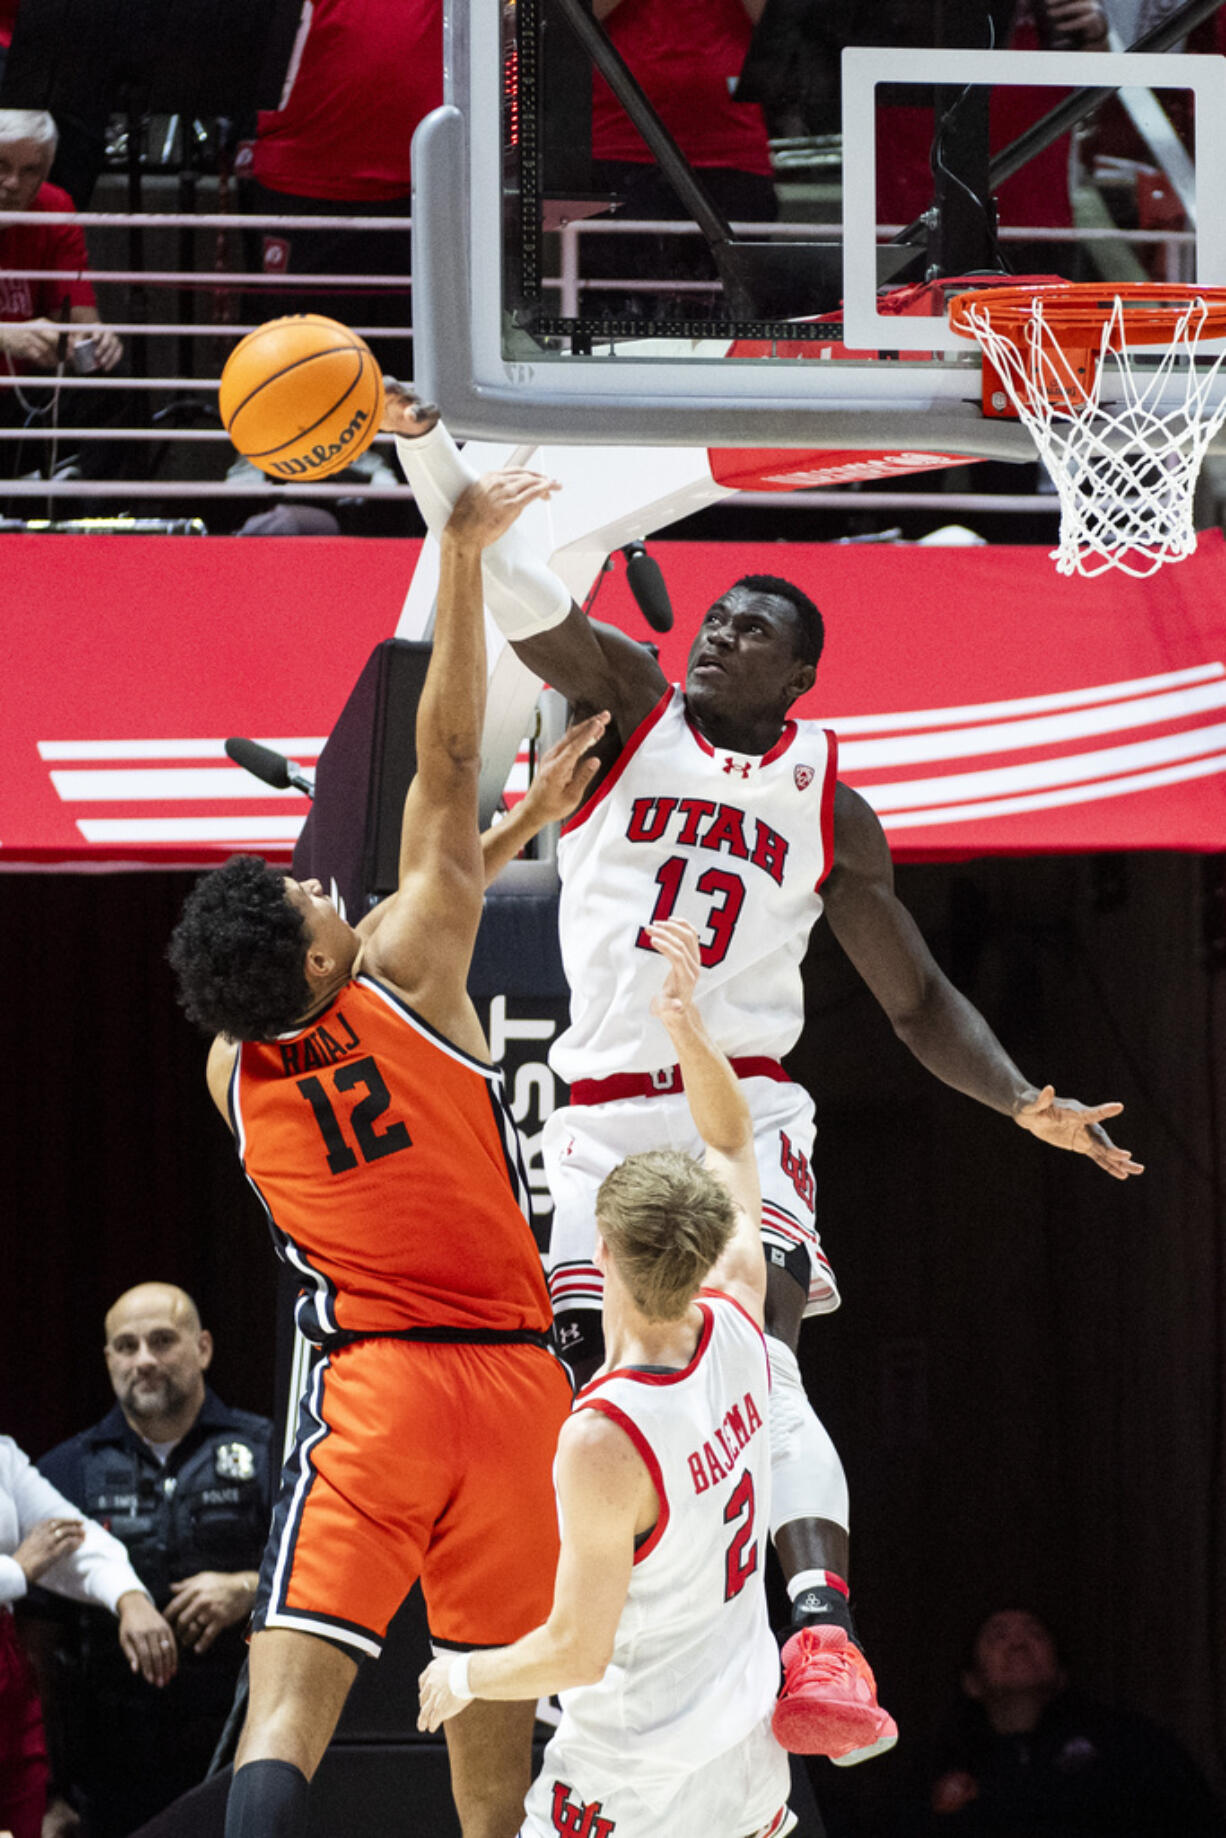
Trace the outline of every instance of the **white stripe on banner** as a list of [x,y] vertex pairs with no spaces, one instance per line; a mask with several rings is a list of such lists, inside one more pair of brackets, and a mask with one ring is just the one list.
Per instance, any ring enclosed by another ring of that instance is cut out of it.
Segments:
[[1204,759],[1154,771],[1138,773],[1107,781],[1097,780],[1089,787],[1067,787],[1049,792],[910,812],[882,818],[883,826],[889,834],[899,829],[949,824],[1080,803],[1090,803],[1226,771],[1226,752]]
[[[96,761],[115,760],[225,758],[223,738],[202,739],[161,739],[82,741],[42,741],[38,743],[39,757],[46,761]],[[257,738],[257,743],[301,761],[305,758],[316,759],[326,743],[326,736],[300,737],[284,738]]]
[[965,723],[1075,708],[1160,691],[1171,690],[1226,675],[1226,664],[1215,662],[1151,676],[1073,690],[967,705],[890,712],[883,714],[829,718],[826,724],[835,727],[841,736],[959,725]]
[[922,807],[960,807],[971,799],[999,798],[1054,786],[1080,784],[1093,780],[1109,781],[1125,773],[1149,770],[1182,760],[1199,758],[1226,745],[1226,722],[1122,746],[983,770],[863,787],[861,792],[881,815]]
[[284,817],[237,817],[155,818],[77,819],[77,827],[87,842],[102,844],[173,842],[195,842],[212,844],[263,843],[279,845],[296,841],[305,820],[305,814]]
[[52,770],[50,777],[62,801],[154,802],[213,799],[229,802],[234,800],[302,798],[305,794],[293,789],[277,790],[236,766],[217,769],[195,768],[80,770]]
[[1196,716],[1226,706],[1226,681],[1210,685],[1068,713],[988,725],[953,729],[930,735],[915,735],[889,740],[840,743],[840,768],[846,772],[865,771],[875,768],[1030,749]]

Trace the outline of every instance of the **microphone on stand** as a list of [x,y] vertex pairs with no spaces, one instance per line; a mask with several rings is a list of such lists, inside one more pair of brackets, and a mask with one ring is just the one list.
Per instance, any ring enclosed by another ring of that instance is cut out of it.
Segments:
[[224,741],[224,750],[229,758],[263,782],[276,789],[296,789],[312,800],[315,794],[314,779],[302,766],[271,749],[247,738],[233,737]]
[[649,554],[641,541],[634,541],[623,546],[621,551],[626,561],[627,582],[638,606],[648,624],[654,631],[663,633],[672,629],[674,617],[668,592],[659,565]]

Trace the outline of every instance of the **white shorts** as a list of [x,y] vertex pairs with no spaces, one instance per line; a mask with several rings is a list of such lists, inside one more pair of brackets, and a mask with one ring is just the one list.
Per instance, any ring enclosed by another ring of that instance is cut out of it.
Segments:
[[[561,1352],[570,1352],[565,1316],[600,1307],[602,1280],[592,1260],[596,1234],[595,1202],[600,1183],[625,1157],[649,1149],[676,1148],[700,1157],[704,1150],[683,1092],[620,1099],[598,1105],[561,1107],[547,1120],[541,1144],[554,1210],[549,1256],[549,1281]],[[813,1101],[803,1087],[759,1076],[741,1081],[753,1118],[763,1204],[763,1238],[769,1262],[787,1265],[809,1287],[806,1314],[828,1313],[840,1305],[834,1272],[822,1250],[815,1224],[815,1185],[811,1162],[815,1130]],[[574,1342],[582,1336],[582,1327],[572,1322]]]
[[650,1804],[633,1784],[640,1774],[634,1756],[628,1752],[620,1768],[609,1756],[597,1757],[578,1735],[567,1738],[564,1729],[547,1746],[540,1771],[527,1796],[520,1838],[645,1838],[784,1838],[797,1824],[786,1802],[791,1783],[788,1758],[772,1735],[769,1716],[737,1747],[679,1777],[675,1788],[652,1793]]

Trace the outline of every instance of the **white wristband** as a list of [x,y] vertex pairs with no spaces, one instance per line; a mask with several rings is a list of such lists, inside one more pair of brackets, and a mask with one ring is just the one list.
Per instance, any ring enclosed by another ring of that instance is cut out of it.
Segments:
[[470,1701],[475,1696],[470,1687],[468,1677],[471,1654],[467,1652],[453,1657],[449,1670],[448,1685],[451,1695],[462,1701]]

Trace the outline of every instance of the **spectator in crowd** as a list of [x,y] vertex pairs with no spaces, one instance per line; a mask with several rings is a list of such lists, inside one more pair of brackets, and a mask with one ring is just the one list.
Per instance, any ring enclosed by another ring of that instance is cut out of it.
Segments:
[[[0,472],[12,477],[57,469],[58,448],[51,431],[99,419],[99,392],[30,386],[65,374],[74,381],[78,371],[112,372],[123,356],[120,338],[101,322],[92,285],[82,272],[89,266],[85,238],[78,224],[6,222],[8,213],[73,211],[69,193],[48,182],[58,138],[55,120],[44,110],[0,109],[0,428],[46,428],[52,447],[48,456],[38,441],[10,440],[0,451]],[[89,465],[81,463],[81,472],[107,470],[96,446]],[[54,272],[54,279],[29,279],[32,271]],[[112,400],[108,418],[114,419],[119,407]]]
[[[247,207],[253,212],[286,216],[409,217],[411,203],[410,146],[416,125],[443,100],[442,0],[315,0],[305,8],[279,109],[260,112],[248,168]],[[400,376],[411,376],[410,236],[407,221],[402,231],[272,228],[259,232],[260,266],[269,278],[296,273],[403,276],[404,286],[339,291],[271,289],[261,296],[260,311],[265,318],[286,312],[319,311],[354,325],[387,327],[392,336],[376,341],[383,368]]]
[[111,1626],[101,1636],[116,1658],[153,1688],[164,1687],[175,1673],[175,1640],[117,1539],[92,1519],[87,1519],[37,1471],[10,1437],[0,1435],[0,1829],[17,1838],[40,1838],[47,1800],[48,1762],[35,1674],[15,1634],[12,1607],[36,1582],[59,1595],[93,1607],[100,1619],[118,1618],[118,1641]]
[[924,1790],[909,1831],[925,1838],[1222,1838],[1226,1825],[1206,1783],[1172,1737],[1144,1718],[1093,1702],[1071,1688],[1051,1630],[1038,1615],[1018,1607],[992,1612],[976,1631],[962,1678],[962,1699],[925,1773]]
[[65,1751],[56,1766],[87,1807],[91,1838],[121,1838],[204,1776],[231,1706],[271,1510],[271,1422],[223,1404],[204,1381],[214,1346],[190,1296],[172,1284],[144,1283],[122,1295],[106,1316],[105,1358],[118,1403],[101,1422],[51,1451],[39,1464],[43,1475],[83,1510],[99,1518],[124,1542],[135,1569],[173,1630],[180,1662],[173,1684],[158,1694],[114,1660],[111,1643],[99,1639],[96,1614],[83,1613],[58,1631],[52,1694],[64,1727]]
[[[594,0],[595,16],[716,205],[730,221],[772,222],[778,210],[766,128],[757,105],[735,102],[731,96],[765,0]],[[618,194],[622,218],[668,220],[688,216],[640,135],[600,75],[594,78],[592,128],[594,189]],[[626,236],[589,237],[583,247],[583,272],[587,278],[632,276],[670,281],[715,280],[716,271],[704,239],[696,235]],[[717,298],[700,293],[604,295],[603,291],[584,308],[633,316],[706,317],[720,310]]]
[[[79,272],[89,266],[84,236],[78,224],[7,224],[0,220],[0,346],[11,373],[24,374],[53,370],[85,340],[90,339],[95,368],[111,371],[122,356],[122,345],[115,333],[101,323],[92,286]],[[54,120],[46,111],[2,109],[0,113],[0,213],[73,211],[70,195],[47,181],[59,138]],[[63,279],[30,280],[21,270],[56,270]],[[63,335],[53,322],[70,322],[75,329]]]

